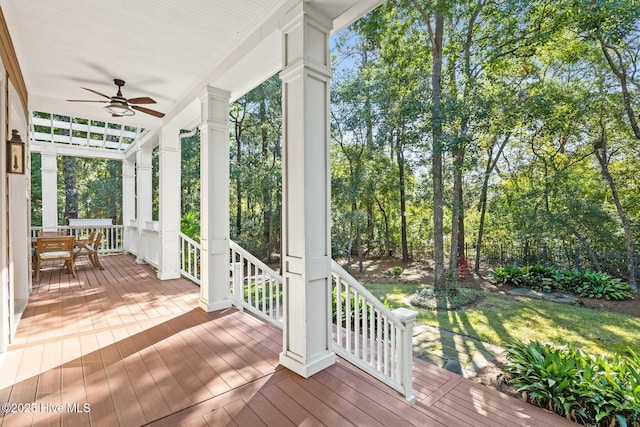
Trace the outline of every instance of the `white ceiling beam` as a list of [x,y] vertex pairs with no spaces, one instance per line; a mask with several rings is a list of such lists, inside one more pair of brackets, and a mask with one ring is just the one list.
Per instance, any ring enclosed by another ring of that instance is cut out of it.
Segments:
[[46,151],[45,146],[54,146],[57,155],[63,156],[89,158],[97,159],[118,160],[120,161],[125,159],[125,154],[119,150],[98,149],[94,148],[52,143],[47,142],[31,141],[29,146],[30,152],[40,153],[44,150]]

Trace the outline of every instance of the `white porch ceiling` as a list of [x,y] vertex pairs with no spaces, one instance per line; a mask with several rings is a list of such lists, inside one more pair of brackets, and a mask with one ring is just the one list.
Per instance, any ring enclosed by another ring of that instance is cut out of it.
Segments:
[[[0,0],[29,94],[29,109],[114,122],[153,129],[170,122],[177,126],[186,126],[198,111],[196,100],[207,84],[230,91],[235,99],[280,70],[282,49],[278,23],[293,3],[289,0],[117,0],[104,1],[86,0]],[[103,100],[98,96],[80,88],[87,87],[111,96],[115,94],[114,77],[127,81],[122,93],[129,98],[149,95],[158,102],[147,107],[167,113],[163,120],[138,112],[135,116],[115,119],[111,118],[100,103],[69,103],[66,99]],[[334,32],[345,27],[384,0],[309,0],[308,2],[334,20]]]

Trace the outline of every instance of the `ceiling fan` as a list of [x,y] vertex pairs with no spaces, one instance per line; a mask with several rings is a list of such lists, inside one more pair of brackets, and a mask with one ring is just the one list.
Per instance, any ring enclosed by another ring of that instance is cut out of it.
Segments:
[[92,89],[81,87],[84,89],[108,99],[109,100],[66,100],[70,102],[90,102],[107,103],[108,105],[104,107],[112,114],[112,117],[118,117],[131,116],[135,114],[135,110],[160,118],[164,117],[166,115],[158,111],[137,105],[138,104],[154,104],[157,102],[149,97],[124,98],[120,89],[125,85],[125,81],[121,79],[114,79],[114,83],[118,88],[117,94],[114,96],[109,96]]

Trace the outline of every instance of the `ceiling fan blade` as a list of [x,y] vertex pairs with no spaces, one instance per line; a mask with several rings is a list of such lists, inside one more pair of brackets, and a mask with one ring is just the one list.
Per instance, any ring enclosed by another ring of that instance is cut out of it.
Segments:
[[103,103],[107,103],[110,101],[94,100],[75,100],[69,99],[65,101],[72,102],[86,102]]
[[131,105],[131,108],[138,111],[160,118],[164,117],[165,115],[166,114],[150,109],[134,105]]
[[130,104],[154,104],[157,102],[156,101],[149,97],[138,97],[136,98],[132,98],[126,101]]
[[83,87],[81,88],[85,90],[86,90],[101,96],[107,98],[107,99],[111,99],[111,97],[99,92],[95,90]]

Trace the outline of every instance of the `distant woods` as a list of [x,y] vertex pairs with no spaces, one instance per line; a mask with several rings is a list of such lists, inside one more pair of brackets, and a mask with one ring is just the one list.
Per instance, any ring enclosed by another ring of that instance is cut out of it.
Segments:
[[[640,8],[635,1],[589,2],[579,0],[474,2],[389,0],[355,24],[335,36],[332,43],[333,78],[331,96],[332,232],[333,255],[362,260],[366,257],[393,257],[405,261],[413,259],[429,261],[436,269],[438,286],[464,268],[479,269],[485,252],[506,246],[543,247],[573,255],[577,249],[594,265],[613,252],[626,258],[626,275],[633,277],[633,262],[640,226],[638,114],[640,110]],[[230,106],[230,215],[231,237],[268,261],[279,256],[281,228],[281,85],[276,75]],[[78,192],[63,190],[70,214],[103,205],[106,215],[120,216],[103,176],[119,177],[119,166],[82,166],[79,159],[59,167],[88,171],[76,176]],[[199,149],[197,135],[183,140],[182,204],[183,230],[197,236],[199,228]]]

